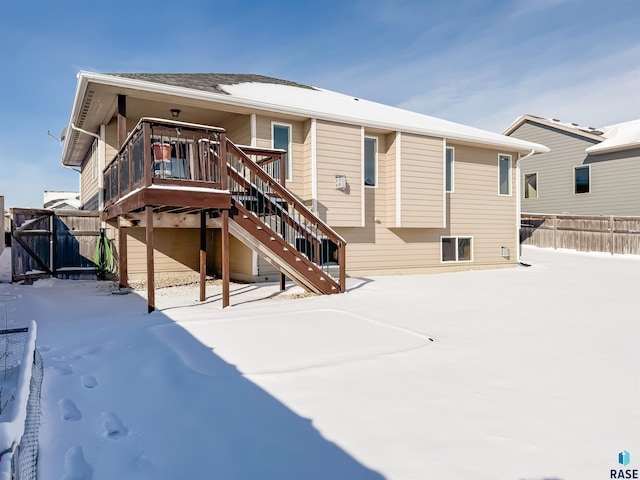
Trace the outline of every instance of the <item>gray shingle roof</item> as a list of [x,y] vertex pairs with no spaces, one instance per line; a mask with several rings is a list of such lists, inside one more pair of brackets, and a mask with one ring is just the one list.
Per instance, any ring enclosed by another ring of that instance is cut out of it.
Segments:
[[207,73],[108,73],[110,75],[181,87],[213,92],[217,93],[228,94],[222,86],[245,83],[266,83],[293,86],[301,88],[316,90],[311,86],[285,80],[254,74],[229,74]]

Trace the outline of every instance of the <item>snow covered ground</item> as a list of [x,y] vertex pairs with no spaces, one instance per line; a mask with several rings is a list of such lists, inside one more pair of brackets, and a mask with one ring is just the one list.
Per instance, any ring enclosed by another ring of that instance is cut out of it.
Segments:
[[38,322],[38,343],[45,365],[42,411],[40,466],[42,479],[267,479],[302,480],[400,479],[583,480],[609,478],[609,470],[616,468],[618,451],[631,452],[631,469],[640,466],[640,258],[525,248],[523,258],[532,267],[433,275],[350,279],[347,295],[279,299],[276,286],[234,285],[231,308],[221,310],[219,287],[210,287],[206,303],[197,303],[197,286],[157,290],[158,311],[147,316],[145,300],[139,294],[113,295],[101,283],[42,280],[31,286],[0,284],[0,294],[16,294],[21,298],[10,305],[10,324],[16,326],[33,319]]

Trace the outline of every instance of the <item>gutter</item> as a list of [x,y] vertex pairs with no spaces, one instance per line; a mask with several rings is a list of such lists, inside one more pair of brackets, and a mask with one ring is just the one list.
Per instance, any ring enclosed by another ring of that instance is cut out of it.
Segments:
[[[91,136],[95,138],[99,141],[102,140],[100,136],[94,133],[85,130],[75,126],[74,122],[70,122],[69,126],[70,126],[72,130]],[[81,173],[81,170],[77,170],[71,166],[66,165],[62,162],[62,158],[64,158],[64,152],[63,150],[63,155],[61,158],[60,162],[62,166],[75,172],[80,173]],[[66,143],[65,141],[65,145],[66,147]]]
[[528,154],[523,157],[519,157],[516,161],[516,230],[516,243],[517,247],[516,252],[516,260],[518,264],[523,265],[529,266],[530,265],[523,264],[520,259],[521,255],[520,230],[521,228],[521,200],[520,187],[521,183],[520,168],[520,162],[523,160],[528,158],[537,153],[535,149],[532,149]]

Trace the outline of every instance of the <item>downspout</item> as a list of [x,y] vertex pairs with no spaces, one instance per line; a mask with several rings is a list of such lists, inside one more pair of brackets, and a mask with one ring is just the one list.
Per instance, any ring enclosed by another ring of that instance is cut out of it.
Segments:
[[530,157],[537,152],[533,148],[530,153],[529,153],[523,157],[519,157],[516,162],[516,243],[517,247],[516,254],[516,260],[518,264],[521,264],[520,258],[521,256],[520,230],[521,228],[521,207],[520,184],[521,180],[520,175],[520,162],[525,159]]
[[[72,130],[94,137],[98,142],[98,147],[100,150],[102,140],[101,136],[94,133],[75,126],[75,125],[72,121],[70,124]],[[81,170],[76,170],[73,168],[60,163],[65,167],[70,169],[78,173],[81,173]],[[98,203],[99,201],[99,208],[101,208],[102,200],[99,195]],[[100,151],[98,151],[98,155],[101,155]],[[101,175],[100,171],[98,175]],[[98,191],[101,191],[100,187]]]

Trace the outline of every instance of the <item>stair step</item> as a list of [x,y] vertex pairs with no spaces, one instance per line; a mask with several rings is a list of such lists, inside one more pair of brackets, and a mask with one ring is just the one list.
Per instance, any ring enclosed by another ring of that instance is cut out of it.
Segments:
[[301,262],[301,259],[298,257],[296,257],[295,260],[297,262]]
[[243,219],[248,219],[249,217],[247,215],[243,215]]
[[289,248],[285,247],[283,247],[283,251],[289,251]]
[[262,230],[264,229],[260,226],[256,226],[257,230]]
[[275,241],[275,237],[270,237],[270,241]]

